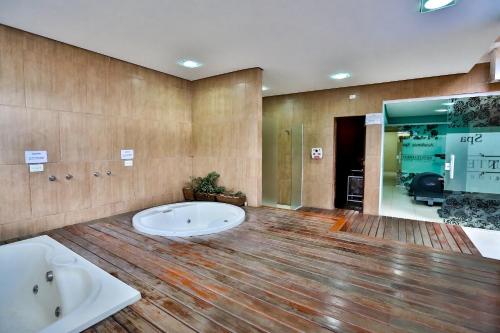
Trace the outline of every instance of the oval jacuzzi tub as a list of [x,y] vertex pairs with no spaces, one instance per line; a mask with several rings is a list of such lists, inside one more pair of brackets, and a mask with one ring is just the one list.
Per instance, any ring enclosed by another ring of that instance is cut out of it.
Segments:
[[245,212],[242,208],[224,203],[208,202],[183,202],[185,203],[170,204],[147,209],[136,214],[133,218],[133,225],[135,229],[141,232],[154,235],[179,237],[196,236],[220,232],[234,227],[242,223],[245,217]]

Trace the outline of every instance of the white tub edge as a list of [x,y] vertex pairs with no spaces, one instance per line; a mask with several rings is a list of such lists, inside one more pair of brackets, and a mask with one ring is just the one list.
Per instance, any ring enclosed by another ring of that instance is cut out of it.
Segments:
[[[38,332],[41,333],[55,333],[62,332],[75,333],[80,332],[141,299],[140,292],[97,266],[54,239],[46,235],[42,235],[28,239],[4,245],[5,246],[13,246],[17,244],[28,243],[41,243],[49,246],[53,248],[53,256],[64,254],[75,256],[79,262],[78,264],[83,266],[90,271],[88,272],[100,281],[100,288],[94,300],[95,301],[101,301],[101,306],[105,307],[105,311],[98,310],[96,305],[91,301],[80,306],[70,313]],[[119,293],[120,296],[117,304],[109,305],[111,297],[116,298]],[[74,324],[76,320],[79,324]],[[90,318],[81,320],[85,317]]]

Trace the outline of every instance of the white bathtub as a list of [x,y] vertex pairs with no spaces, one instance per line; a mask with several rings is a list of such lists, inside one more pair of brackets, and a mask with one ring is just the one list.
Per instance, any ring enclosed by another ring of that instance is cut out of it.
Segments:
[[[39,332],[48,333],[79,332],[140,299],[140,293],[81,257],[53,239],[47,236],[40,236],[6,245],[0,246],[0,332]],[[50,273],[53,277],[50,282]]]
[[183,203],[171,204],[156,207],[145,210],[138,213],[133,217],[133,225],[135,229],[141,232],[154,235],[183,237],[203,235],[220,232],[234,227],[242,223],[245,218],[245,212],[242,208],[232,205],[214,202],[187,202]]

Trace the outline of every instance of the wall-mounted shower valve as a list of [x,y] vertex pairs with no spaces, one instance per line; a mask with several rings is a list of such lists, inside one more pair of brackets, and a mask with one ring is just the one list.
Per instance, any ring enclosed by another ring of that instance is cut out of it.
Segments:
[[52,175],[50,177],[49,175],[49,179],[48,177],[49,181],[56,181],[57,177],[56,179],[56,176]]
[[106,173],[109,177],[112,173],[110,170],[107,170]]
[[71,180],[73,177],[73,175],[69,174],[68,174],[64,177],[68,180]]
[[95,172],[92,174],[96,177],[99,177],[100,175],[100,173],[99,172]]

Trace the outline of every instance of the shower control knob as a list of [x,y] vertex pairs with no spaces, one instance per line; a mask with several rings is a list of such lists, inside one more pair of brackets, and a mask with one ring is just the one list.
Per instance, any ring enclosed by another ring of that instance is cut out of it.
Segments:
[[64,177],[68,180],[71,180],[73,177],[73,175],[69,174],[68,174]]
[[99,172],[95,172],[92,174],[96,177],[99,177],[100,175],[100,173]]
[[112,173],[110,170],[107,170],[106,173],[109,177]]
[[49,179],[48,177],[49,181],[56,181],[57,177],[56,179],[56,176],[52,175],[50,177],[49,175]]

